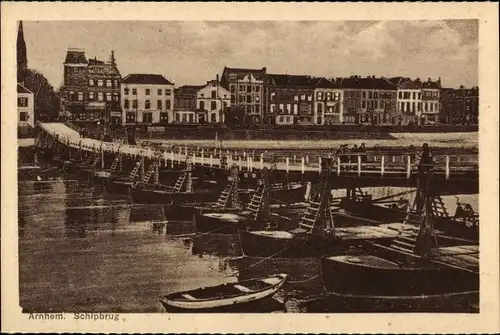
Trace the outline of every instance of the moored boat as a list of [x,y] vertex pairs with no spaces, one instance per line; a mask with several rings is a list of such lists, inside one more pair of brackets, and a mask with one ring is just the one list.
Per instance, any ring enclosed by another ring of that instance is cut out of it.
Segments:
[[[325,256],[321,258],[321,276],[326,292],[336,301],[343,300],[352,305],[358,305],[365,309],[370,305],[380,311],[382,307],[402,311],[408,309],[418,311],[440,307],[446,309],[454,303],[459,303],[464,310],[470,309],[479,298],[479,245],[459,245],[439,247],[433,224],[437,219],[435,208],[436,196],[432,187],[432,170],[420,177],[414,203],[398,235],[389,246],[374,244],[369,255],[341,255]],[[407,225],[419,212],[418,226]]]
[[404,310],[410,307],[415,311],[419,308],[431,307],[448,303],[455,304],[460,300],[468,302],[478,298],[479,294],[479,277],[477,273],[463,271],[452,267],[443,266],[430,262],[423,262],[416,259],[409,263],[400,263],[376,256],[371,255],[328,256],[321,258],[321,276],[326,291],[329,296],[337,301],[344,300],[350,305],[358,305],[368,309],[372,307],[380,311],[383,308],[392,309],[396,311]]
[[159,300],[167,311],[203,312],[211,310],[233,309],[268,298],[275,294],[282,286],[288,278],[288,274],[276,274],[264,278],[260,278],[241,281],[234,283],[228,283],[211,287],[204,287],[196,289],[174,293],[160,297]]

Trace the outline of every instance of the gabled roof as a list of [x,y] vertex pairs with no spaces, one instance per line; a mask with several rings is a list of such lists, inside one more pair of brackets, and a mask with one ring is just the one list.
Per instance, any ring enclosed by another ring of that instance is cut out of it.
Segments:
[[88,63],[84,51],[76,51],[68,50],[66,56],[64,64],[86,64]]
[[123,80],[122,78],[122,83],[127,84],[140,84],[161,85],[174,85],[162,75],[156,74],[128,74]]
[[262,80],[264,76],[266,73],[266,67],[259,69],[238,68],[234,68],[224,67],[223,73],[222,76],[226,76],[225,75],[230,73],[232,74],[236,74],[238,78],[242,78],[248,74],[252,74],[256,79]]
[[311,87],[315,86],[316,81],[313,77],[306,75],[299,75],[277,74],[268,74],[266,77],[268,85],[281,86],[307,87]]
[[364,77],[366,78],[358,77],[353,77],[355,76],[347,78],[343,78],[341,82],[341,88],[360,89],[375,89],[392,90],[396,90],[396,85],[388,81],[388,80],[384,78]]
[[24,86],[22,84],[18,83],[17,84],[17,93],[24,93],[33,94],[33,92],[32,92]]
[[199,90],[207,86],[205,85],[185,85],[175,89],[175,96],[177,97],[181,95],[192,95],[196,94]]
[[340,88],[340,85],[339,85],[328,79],[323,77],[319,77],[321,78],[315,78],[316,80],[316,87],[319,88]]
[[429,81],[429,80],[427,81],[422,83],[422,88],[425,89],[441,89],[441,86],[439,82],[437,81]]

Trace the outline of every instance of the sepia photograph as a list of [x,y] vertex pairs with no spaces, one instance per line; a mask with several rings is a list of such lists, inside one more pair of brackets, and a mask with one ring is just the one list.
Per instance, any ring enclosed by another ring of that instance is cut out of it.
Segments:
[[[498,235],[483,242],[484,225],[498,224],[498,217],[484,218],[484,194],[498,198],[498,179],[492,178],[496,190],[485,190],[480,179],[480,129],[486,125],[479,56],[481,17],[361,19],[242,19],[228,15],[225,19],[140,18],[39,19],[21,16],[11,22],[11,55],[15,54],[17,98],[17,123],[10,123],[11,135],[17,126],[17,157],[8,157],[13,169],[18,165],[9,185],[18,191],[9,212],[15,218],[18,274],[18,305],[25,320],[124,321],[134,312],[173,317],[179,314],[292,314],[350,315],[423,313],[479,316],[485,312],[483,302],[485,288],[481,281],[484,244],[494,242],[498,262]],[[490,123],[490,132],[498,138],[498,124]],[[481,149],[481,156],[490,154],[498,162],[497,153]],[[498,283],[498,265],[491,269]],[[498,113],[498,103],[486,113]],[[2,186],[2,198],[10,194]],[[2,163],[2,184],[6,180]]]

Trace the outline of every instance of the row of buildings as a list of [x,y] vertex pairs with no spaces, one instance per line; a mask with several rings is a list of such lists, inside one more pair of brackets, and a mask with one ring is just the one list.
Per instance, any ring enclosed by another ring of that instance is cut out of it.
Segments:
[[64,65],[64,84],[61,91],[61,114],[76,122],[103,122],[116,124],[223,123],[234,113],[242,115],[238,122],[247,125],[276,124],[322,125],[341,124],[397,125],[449,123],[453,124],[478,123],[478,88],[466,89],[462,87],[458,89],[441,88],[441,78],[424,80],[401,77],[386,78],[370,76],[366,77],[330,78],[299,75],[268,73],[265,67],[260,69],[224,68],[221,75],[201,85],[176,86],[162,74],[130,74],[122,77],[118,69],[113,50],[108,61],[87,58],[83,49],[68,49]]

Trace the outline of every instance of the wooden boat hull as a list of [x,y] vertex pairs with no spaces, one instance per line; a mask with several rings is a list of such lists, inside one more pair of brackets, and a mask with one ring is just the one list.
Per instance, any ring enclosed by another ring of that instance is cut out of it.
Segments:
[[330,256],[321,258],[321,275],[324,287],[327,293],[333,297],[348,299],[354,302],[369,302],[383,304],[390,306],[402,306],[406,304],[426,302],[432,303],[442,299],[465,296],[475,296],[479,290],[479,275],[454,268],[441,266],[419,260],[413,265],[401,266],[382,257],[360,255],[362,256]]
[[197,203],[212,202],[217,200],[219,193],[215,190],[200,190],[192,192],[175,192],[168,190],[133,187],[131,190],[132,202],[140,204],[168,204],[173,202],[176,203]]
[[316,300],[306,302],[308,310],[312,312],[339,312],[362,313],[377,312],[375,313],[387,312],[392,313],[397,312],[401,313],[406,312],[462,313],[479,313],[479,291],[463,291],[465,292],[429,295],[390,297],[378,297],[363,295],[344,294],[333,292],[327,293],[326,297]]
[[236,234],[239,229],[245,229],[248,221],[246,216],[242,215],[242,210],[229,210],[224,212],[206,211],[200,211],[194,213],[196,231],[204,233],[211,232],[221,234]]
[[107,192],[112,194],[129,195],[133,182],[131,181],[116,179],[111,179],[106,182],[104,186]]
[[370,201],[361,201],[359,202],[345,198],[340,202],[340,207],[349,213],[355,215],[363,217],[370,220],[385,222],[397,222],[401,221],[405,218],[407,214],[405,209],[388,207],[379,204],[375,204]]
[[302,258],[319,257],[324,255],[333,254],[349,249],[350,247],[355,248],[360,245],[360,241],[337,239],[332,236],[318,236],[306,234],[297,235],[284,231],[248,231],[240,230],[238,233],[243,254],[250,257],[281,257],[286,258],[290,257],[295,258]]
[[258,302],[270,297],[278,291],[289,277],[285,274],[280,274],[265,278],[255,279],[232,283],[206,288],[170,294],[159,298],[160,302],[167,311],[174,310],[174,311],[199,312],[209,311],[232,308]]

